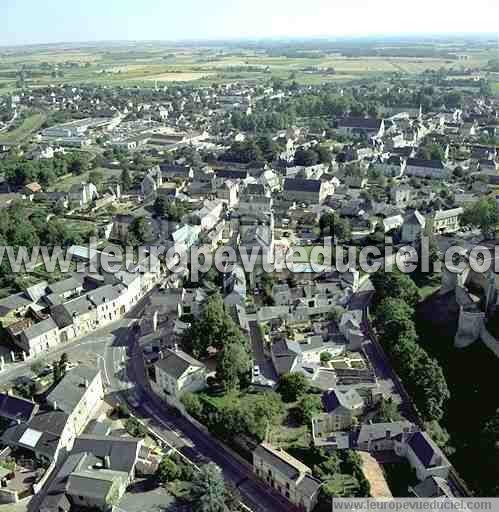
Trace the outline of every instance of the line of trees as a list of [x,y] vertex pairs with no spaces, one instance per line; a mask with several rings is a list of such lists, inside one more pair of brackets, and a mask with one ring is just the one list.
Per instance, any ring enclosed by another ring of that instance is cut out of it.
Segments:
[[372,276],[372,281],[376,291],[376,301],[374,305],[374,324],[382,344],[389,355],[395,369],[402,379],[418,410],[425,421],[439,420],[443,417],[445,409],[445,402],[451,396],[441,367],[436,359],[431,358],[425,350],[419,344],[414,321],[415,307],[419,299],[419,291],[410,277],[398,271],[387,273],[379,271]]

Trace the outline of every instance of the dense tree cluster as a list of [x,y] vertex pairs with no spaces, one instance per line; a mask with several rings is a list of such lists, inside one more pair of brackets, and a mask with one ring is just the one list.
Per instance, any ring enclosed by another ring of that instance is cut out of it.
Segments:
[[53,184],[57,178],[71,172],[76,175],[82,174],[91,168],[91,161],[86,153],[74,152],[64,154],[57,153],[52,159],[28,160],[23,156],[11,155],[10,157],[0,161],[0,174],[3,173],[7,182],[14,187],[20,187],[31,182],[38,182],[43,186],[47,186]]
[[197,357],[205,357],[208,353],[208,349],[213,348],[219,351],[217,369],[217,377],[226,390],[232,390],[247,382],[251,366],[249,341],[226,310],[222,297],[217,293],[210,297],[204,306],[199,318],[194,320],[184,337],[184,345]]
[[471,205],[465,208],[464,212],[461,218],[461,223],[481,229],[484,236],[490,238],[494,236],[496,227],[499,222],[499,215],[495,197],[483,197]]
[[391,358],[393,366],[403,381],[417,408],[425,420],[440,420],[443,416],[445,403],[450,395],[442,369],[436,360],[430,357],[426,351],[420,346],[413,319],[415,306],[417,301],[417,289],[410,278],[396,272],[389,273],[379,272],[374,275],[373,283],[379,296],[375,312],[375,326],[379,335],[381,342]]
[[211,432],[223,439],[230,440],[242,434],[250,436],[259,442],[263,440],[271,428],[280,424],[285,410],[284,405],[279,395],[273,392],[268,392],[240,397],[238,393],[233,392],[224,396],[223,402],[219,404],[205,396],[200,396],[187,393],[183,395],[182,402],[189,413],[207,425]]
[[338,242],[345,242],[351,240],[351,226],[348,219],[343,218],[334,212],[328,212],[323,214],[322,214],[319,220],[319,225],[320,235],[322,238],[328,236],[332,237]]

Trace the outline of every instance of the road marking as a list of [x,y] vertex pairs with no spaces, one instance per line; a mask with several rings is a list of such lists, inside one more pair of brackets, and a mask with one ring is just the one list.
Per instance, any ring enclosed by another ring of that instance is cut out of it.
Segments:
[[101,361],[102,359],[102,364],[105,377],[106,380],[108,385],[110,386],[111,385],[109,377],[107,370],[105,358],[101,355],[97,355],[98,361]]

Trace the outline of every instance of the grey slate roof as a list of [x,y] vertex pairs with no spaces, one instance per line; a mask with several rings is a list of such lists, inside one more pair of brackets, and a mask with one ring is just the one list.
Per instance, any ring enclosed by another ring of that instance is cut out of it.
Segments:
[[182,351],[167,350],[165,353],[165,357],[157,362],[156,366],[173,378],[178,379],[186,372],[189,367],[194,366],[201,368],[204,368],[203,364]]
[[100,459],[104,459],[108,455],[111,469],[117,471],[122,471],[130,474],[136,462],[139,446],[142,441],[132,438],[124,438],[101,435],[82,435],[75,440],[72,454],[85,452],[92,454]]
[[[56,411],[50,411],[48,412],[42,412],[33,417],[32,420],[27,423],[16,424],[6,429],[1,438],[2,443],[11,446],[19,446],[31,450],[48,458],[54,458],[60,441],[60,436],[67,422],[68,415],[62,412]],[[23,442],[23,435],[29,430],[36,434],[41,434],[31,446]]]
[[68,414],[72,413],[86,392],[85,381],[87,381],[90,385],[100,372],[99,368],[93,368],[80,365],[67,373],[55,388],[51,391],[47,397],[47,401],[52,404],[56,404],[57,408]]
[[24,336],[29,340],[34,339],[55,329],[57,329],[57,325],[51,317],[50,317],[45,320],[34,324],[28,328],[23,331]]
[[22,292],[17,294],[11,295],[0,300],[0,315],[6,315],[10,312],[19,308],[26,307],[34,303]]
[[313,475],[306,474],[301,480],[297,486],[297,488],[301,494],[310,497],[314,496],[321,486],[321,482],[312,476]]
[[73,277],[71,277],[51,284],[47,287],[51,293],[62,294],[68,292],[81,287],[81,283]]
[[443,170],[444,168],[442,161],[438,160],[431,160],[417,159],[409,158],[407,161],[407,166],[426,168],[430,168]]
[[443,462],[443,457],[440,451],[430,438],[426,432],[416,432],[409,439],[408,443],[412,450],[421,462],[425,468],[432,467],[436,465],[441,465]]
[[0,417],[1,417],[13,420],[18,420],[22,422],[27,422],[31,419],[38,409],[38,406],[32,401],[9,395],[5,393],[0,393]]
[[102,469],[95,470],[89,469],[74,472],[69,476],[66,488],[67,495],[81,496],[105,501],[114,484],[118,480],[127,481],[128,477],[127,473],[117,471]]
[[350,410],[354,409],[359,403],[362,400],[359,394],[353,389],[346,392],[342,392],[334,389],[327,392],[322,395],[322,401],[324,408],[326,412],[331,412],[341,407]]
[[319,180],[302,179],[298,178],[295,179],[287,178],[284,183],[284,191],[295,191],[310,192],[314,192],[318,193],[321,188],[322,182]]

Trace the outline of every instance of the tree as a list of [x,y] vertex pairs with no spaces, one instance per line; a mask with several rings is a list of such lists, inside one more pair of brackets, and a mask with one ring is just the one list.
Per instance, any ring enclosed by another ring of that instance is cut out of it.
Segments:
[[132,245],[142,244],[146,242],[150,238],[149,227],[148,223],[145,217],[138,217],[134,219],[129,228],[128,235],[128,243]]
[[445,160],[445,153],[442,147],[439,144],[433,143],[428,145],[422,146],[419,151],[419,156],[426,160]]
[[198,396],[192,393],[188,392],[181,395],[181,401],[185,408],[188,413],[195,418],[200,419],[203,413],[203,407],[201,401]]
[[236,486],[232,483],[228,482],[225,489],[225,497],[224,499],[227,512],[236,512],[240,511],[241,507],[241,496]]
[[319,228],[321,237],[329,236],[334,237],[335,240],[341,242],[349,240],[351,237],[351,227],[348,220],[340,217],[333,212],[328,212],[323,214],[322,214],[319,220]]
[[441,426],[438,422],[433,420],[434,421],[427,422],[425,426],[431,439],[443,450],[446,455],[451,456],[456,450],[450,445],[451,437],[447,430]]
[[378,408],[373,420],[376,423],[387,423],[391,422],[400,421],[402,418],[398,410],[398,406],[391,398],[387,399],[383,398],[378,406]]
[[168,456],[164,456],[161,461],[158,467],[156,475],[159,481],[163,484],[174,481],[179,478],[181,472],[180,469],[174,461]]
[[129,417],[125,423],[125,428],[128,434],[133,437],[141,438],[145,438],[147,434],[147,430],[135,417]]
[[301,424],[311,426],[311,422],[313,417],[323,411],[322,402],[320,396],[311,394],[302,396],[296,408],[297,415],[297,419]]
[[330,164],[333,158],[333,156],[331,150],[327,147],[323,145],[318,145],[320,146],[317,146],[316,150],[318,157],[319,163],[321,163]]
[[69,361],[67,353],[63,353],[58,361],[53,361],[53,378],[56,383],[60,381],[65,375],[67,370],[67,366]]
[[120,179],[122,188],[124,192],[128,192],[130,189],[132,185],[132,179],[129,170],[126,168],[124,168],[121,174],[121,178]]
[[495,232],[495,228],[499,221],[499,217],[495,197],[483,197],[473,204],[465,208],[460,222],[465,225],[476,227],[481,229],[484,236],[490,238],[494,236]]
[[245,430],[259,441],[263,441],[269,429],[276,425],[280,424],[285,408],[279,395],[274,392],[266,392],[257,395],[251,400],[245,401],[242,407],[239,407],[239,413],[242,417],[244,422]]
[[225,512],[225,499],[226,493],[222,470],[212,462],[201,467],[200,471],[196,474],[194,479],[190,497],[193,512]]
[[320,360],[321,364],[326,365],[333,357],[331,353],[326,351],[327,352],[322,352],[320,355]]
[[72,160],[69,165],[69,171],[74,174],[80,175],[86,172],[90,167],[90,162],[87,156],[80,154],[81,155],[74,156]]
[[328,455],[327,459],[313,467],[313,474],[318,478],[323,481],[327,481],[331,479],[334,475],[341,472],[341,460],[337,453],[333,453]]
[[202,357],[206,355],[210,347],[220,350],[226,345],[232,343],[243,346],[249,349],[249,342],[247,337],[243,334],[238,326],[226,310],[222,297],[218,293],[213,295],[208,299],[201,312],[200,317],[192,322],[191,327],[184,333],[183,340],[196,357]]
[[100,170],[94,170],[89,173],[89,181],[95,185],[97,187],[99,187],[104,179],[104,175],[102,171]]
[[225,344],[219,356],[217,367],[217,377],[221,382],[225,390],[234,390],[239,388],[241,383],[248,375],[251,365],[251,361],[245,346],[234,343],[228,343],[230,344]]
[[285,402],[294,402],[298,400],[302,395],[306,393],[309,387],[308,381],[305,376],[301,373],[286,373],[281,377],[278,390],[282,397]]
[[397,269],[394,269],[390,272],[386,272],[382,268],[371,276],[371,281],[376,291],[375,300],[376,305],[380,303],[386,298],[395,298],[400,299],[412,308],[414,308],[420,299],[419,291],[416,285],[408,275],[404,274]]

